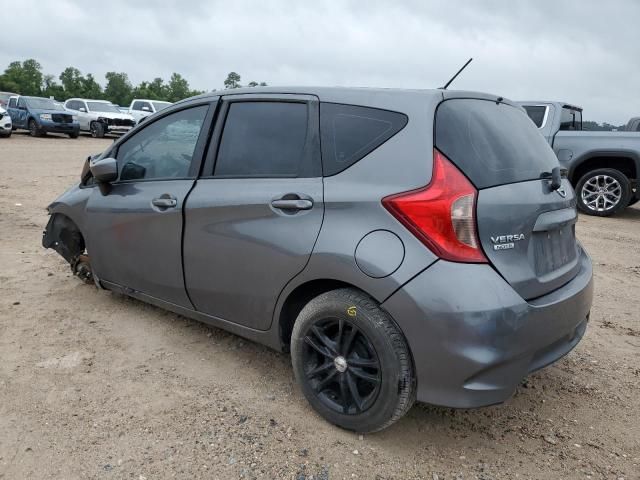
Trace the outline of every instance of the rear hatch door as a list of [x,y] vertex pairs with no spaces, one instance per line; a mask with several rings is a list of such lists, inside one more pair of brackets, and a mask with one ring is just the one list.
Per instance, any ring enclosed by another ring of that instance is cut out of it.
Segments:
[[552,190],[550,180],[542,177],[559,164],[554,153],[522,108],[495,98],[454,98],[442,101],[436,112],[436,147],[464,173],[478,190],[476,213],[479,240],[490,263],[523,298],[528,300],[547,294],[571,280],[579,271],[579,247],[575,237],[575,225],[577,218],[575,195],[570,183],[564,178],[560,189]]

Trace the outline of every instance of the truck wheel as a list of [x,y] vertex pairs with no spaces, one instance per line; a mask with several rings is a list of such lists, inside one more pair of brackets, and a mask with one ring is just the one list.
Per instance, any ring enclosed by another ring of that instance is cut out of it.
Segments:
[[30,136],[34,137],[38,137],[41,136],[41,132],[35,120],[34,119],[30,119],[28,123],[29,131]]
[[640,198],[634,198],[630,200],[627,206],[631,206],[635,204],[639,201],[640,201]]
[[104,131],[104,127],[102,123],[98,122],[92,122],[90,126],[90,128],[91,134],[93,138],[103,138],[105,134]]
[[79,135],[79,133],[77,132],[73,132],[75,133],[70,133],[69,136],[71,139],[77,139]]
[[402,417],[414,403],[416,394],[416,383],[411,355],[405,338],[391,318],[369,297],[354,289],[339,289],[322,294],[310,301],[300,312],[293,329],[291,341],[291,354],[294,374],[305,396],[313,408],[328,421],[345,429],[366,433],[382,430]]
[[577,205],[580,210],[588,215],[601,216],[609,216],[616,213],[628,205],[631,191],[629,179],[620,171],[613,169],[604,168],[602,169],[597,169],[587,173],[581,177],[576,186],[577,198]]

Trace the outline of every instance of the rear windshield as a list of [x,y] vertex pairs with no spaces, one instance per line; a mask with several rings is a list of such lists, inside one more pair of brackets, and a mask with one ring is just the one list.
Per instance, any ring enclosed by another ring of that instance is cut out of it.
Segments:
[[549,172],[559,164],[552,150],[525,112],[518,108],[494,101],[474,99],[451,99],[440,104],[436,113],[436,147],[450,159],[472,182],[479,189],[510,183],[538,179],[543,172]]

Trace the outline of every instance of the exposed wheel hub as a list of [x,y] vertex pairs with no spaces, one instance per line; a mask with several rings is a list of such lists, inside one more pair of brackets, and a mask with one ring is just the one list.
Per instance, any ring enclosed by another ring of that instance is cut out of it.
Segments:
[[336,358],[335,356],[334,363],[335,367],[338,372],[342,373],[346,371],[348,366],[347,362],[345,358],[341,356],[337,356]]

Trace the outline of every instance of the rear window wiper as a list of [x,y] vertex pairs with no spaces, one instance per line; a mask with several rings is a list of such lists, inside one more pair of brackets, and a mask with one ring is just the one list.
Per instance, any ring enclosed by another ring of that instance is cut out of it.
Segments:
[[551,179],[550,185],[550,189],[553,191],[560,189],[562,178],[567,178],[568,171],[566,168],[562,168],[558,166],[553,168],[551,172],[543,172],[539,175],[541,179]]

